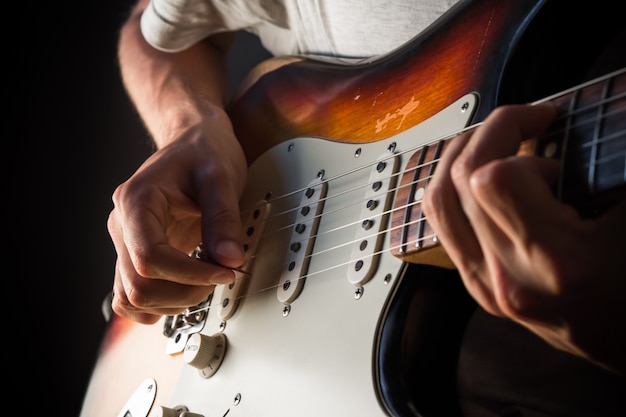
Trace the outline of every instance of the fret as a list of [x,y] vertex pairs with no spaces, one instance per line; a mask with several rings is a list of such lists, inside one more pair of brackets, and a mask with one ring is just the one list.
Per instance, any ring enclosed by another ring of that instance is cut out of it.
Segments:
[[557,195],[561,200],[578,208],[583,212],[592,208],[602,195],[615,191],[624,185],[626,174],[626,75],[622,73],[563,95],[553,100],[557,105],[561,113],[548,134],[541,139],[538,148],[539,154],[560,159],[562,171],[557,189]]
[[610,98],[605,105],[605,114],[602,129],[601,151],[598,156],[598,167],[595,180],[598,188],[601,191],[617,187],[626,183],[626,74],[611,80],[610,89],[607,94]]
[[[395,213],[392,217],[391,230],[391,239],[393,243],[392,253],[398,256],[410,255],[419,250],[440,246],[435,234],[423,212],[421,203],[431,177],[434,173],[438,161],[450,140],[441,140],[436,143],[420,148],[411,155],[400,181],[394,202]],[[401,211],[402,215],[398,215]]]
[[[434,232],[431,228],[423,212],[420,197],[419,201],[416,201],[415,208],[419,210],[419,215],[418,230],[416,234],[415,247],[418,248],[423,248],[426,244],[426,239],[430,238],[435,244],[436,240],[436,236]],[[444,147],[445,142],[441,139],[434,148],[430,147],[429,146],[426,161],[429,167],[426,177],[422,177],[424,193],[426,191],[428,183],[434,174],[435,169]]]
[[[626,68],[540,101],[552,101],[558,106],[559,114],[546,134],[537,140],[530,140],[521,144],[519,155],[530,153],[559,160],[561,164],[561,172],[555,191],[558,198],[575,207],[584,215],[593,215],[615,200],[626,196]],[[395,199],[391,227],[392,254],[412,262],[423,249],[432,249],[439,246],[436,236],[422,212],[421,202],[429,180],[433,174],[438,160],[450,141],[455,140],[454,136],[435,145],[425,146],[413,152],[401,178]],[[430,252],[435,264],[442,265],[440,251]],[[422,253],[418,261],[426,261]],[[416,245],[409,245],[413,238]]]
[[[394,204],[395,207],[405,207],[402,224],[400,225],[401,235],[399,253],[407,253],[407,243],[408,243],[414,210],[413,209],[416,196],[418,179],[420,178],[420,174],[425,156],[426,147],[420,149],[412,155],[407,165],[407,170],[403,176],[399,187],[398,196]],[[395,226],[392,230],[396,230]]]
[[603,82],[604,86],[601,90],[601,100],[599,100],[600,104],[596,108],[593,132],[591,136],[591,144],[590,157],[588,165],[587,186],[590,191],[596,191],[596,164],[598,157],[599,149],[598,151],[603,122],[603,116],[605,108],[603,101],[608,96],[610,80]]

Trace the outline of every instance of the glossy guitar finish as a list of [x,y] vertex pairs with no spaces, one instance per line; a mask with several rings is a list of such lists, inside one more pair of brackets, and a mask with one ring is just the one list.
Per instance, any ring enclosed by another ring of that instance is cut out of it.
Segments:
[[[519,71],[520,55],[545,29],[561,2],[476,0],[461,2],[424,34],[397,51],[381,59],[348,67],[319,61],[297,60],[258,77],[252,86],[241,93],[229,110],[249,162],[249,182],[241,202],[249,258],[235,286],[218,288],[208,303],[148,327],[114,317],[111,322],[83,404],[82,417],[125,416],[133,406],[150,410],[153,417],[184,406],[188,416],[371,416],[452,415],[458,411],[454,401],[454,365],[464,323],[473,306],[452,270],[425,265],[452,266],[436,245],[428,251],[406,249],[403,226],[417,215],[408,205],[417,199],[418,188],[407,194],[409,174],[415,176],[416,156],[485,117],[497,104],[516,100],[527,101],[554,92],[538,83],[530,94],[513,96],[514,84],[524,72],[535,73],[537,69]],[[210,366],[201,371],[184,363],[200,346],[185,343],[192,333],[225,335],[225,351],[210,351]],[[598,42],[613,34],[598,34]],[[218,369],[208,378],[207,368]]]

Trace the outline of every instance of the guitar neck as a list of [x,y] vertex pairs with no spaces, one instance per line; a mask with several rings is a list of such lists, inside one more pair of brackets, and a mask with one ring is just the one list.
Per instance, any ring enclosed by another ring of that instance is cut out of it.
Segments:
[[[626,68],[547,98],[539,102],[551,101],[557,105],[559,114],[548,131],[543,137],[523,143],[518,154],[531,154],[560,160],[561,172],[555,192],[561,200],[575,207],[585,216],[596,214],[618,199],[626,198]],[[439,160],[453,136],[425,146],[412,154],[406,170],[402,176],[395,199],[391,222],[391,246],[395,256],[412,263],[427,263],[445,267],[453,267],[422,211],[422,198]]]
[[626,69],[622,69],[551,99],[559,108],[561,113],[547,134],[540,139],[536,154],[548,157],[557,158],[561,161],[561,174],[557,189],[557,194],[561,200],[577,208],[584,214],[591,215],[624,194],[624,184],[626,180]]

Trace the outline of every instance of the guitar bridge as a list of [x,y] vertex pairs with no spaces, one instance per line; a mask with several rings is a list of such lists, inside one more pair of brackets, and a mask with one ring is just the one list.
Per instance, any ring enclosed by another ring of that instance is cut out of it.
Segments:
[[204,327],[213,296],[212,293],[206,300],[192,307],[187,308],[183,313],[175,315],[166,316],[164,321],[163,330],[163,335],[167,337],[166,354],[173,354],[182,352],[190,335],[201,331]]
[[[213,307],[221,320],[227,320],[234,314],[247,285],[247,275],[251,269],[252,255],[256,250],[270,206],[266,201],[262,201],[249,211],[242,222],[245,238],[243,243],[245,254],[245,261],[239,270],[235,270],[235,280],[232,284],[218,286],[212,294],[203,302],[187,309],[183,313],[166,317],[163,328],[163,334],[168,338],[166,353],[171,354],[183,351],[188,339],[192,334],[200,332],[203,328],[207,319],[209,309],[214,298],[219,301]],[[189,255],[198,259],[207,259],[201,244]]]

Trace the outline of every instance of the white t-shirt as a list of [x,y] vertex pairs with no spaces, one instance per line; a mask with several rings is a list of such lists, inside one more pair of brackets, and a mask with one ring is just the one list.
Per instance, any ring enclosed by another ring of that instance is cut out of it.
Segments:
[[456,0],[152,0],[142,17],[141,24],[142,32],[148,43],[163,51],[179,51],[212,34],[227,31],[245,30],[258,35],[264,47],[274,55],[315,55],[353,59],[367,58],[387,53],[406,43],[457,2]]

